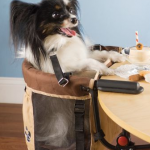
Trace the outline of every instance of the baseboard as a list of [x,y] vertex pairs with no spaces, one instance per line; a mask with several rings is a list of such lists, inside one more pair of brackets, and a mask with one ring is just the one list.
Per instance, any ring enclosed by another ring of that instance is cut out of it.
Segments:
[[25,86],[25,82],[24,82],[23,78],[6,78],[0,77],[0,103],[9,103],[22,104],[23,100],[24,90]]

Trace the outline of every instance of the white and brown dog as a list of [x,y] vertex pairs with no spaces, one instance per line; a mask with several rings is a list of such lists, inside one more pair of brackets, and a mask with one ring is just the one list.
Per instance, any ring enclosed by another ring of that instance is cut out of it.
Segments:
[[[11,29],[11,33],[14,45],[17,53],[20,53],[22,57],[24,57],[36,68],[43,71],[43,72],[54,73],[53,68],[51,62],[49,58],[50,54],[54,51],[56,53],[62,68],[63,72],[72,72],[86,70],[92,70],[99,71],[100,74],[109,75],[114,74],[114,71],[106,66],[103,62],[109,58],[114,62],[120,62],[125,60],[123,56],[117,52],[111,51],[110,52],[104,51],[90,51],[82,38],[81,33],[79,26],[80,24],[77,15],[78,7],[79,9],[77,0],[42,0],[42,2],[37,4],[31,4],[15,0],[11,4],[11,16],[10,21]],[[54,146],[68,146],[69,140],[67,137],[69,131],[68,130],[72,128],[73,124],[69,126],[69,121],[72,120],[72,113],[70,109],[64,110],[60,113],[56,112],[50,114],[55,114],[55,117],[51,115],[51,121],[49,122],[49,126],[50,136],[38,138],[42,141],[44,140]],[[60,105],[55,102],[53,107],[57,107],[58,111],[60,109],[58,107],[63,107],[62,105],[66,106],[65,102]],[[71,108],[73,104],[69,104]],[[20,51],[21,48],[24,51]],[[49,131],[47,129],[45,132]],[[53,110],[56,111],[56,109]]]

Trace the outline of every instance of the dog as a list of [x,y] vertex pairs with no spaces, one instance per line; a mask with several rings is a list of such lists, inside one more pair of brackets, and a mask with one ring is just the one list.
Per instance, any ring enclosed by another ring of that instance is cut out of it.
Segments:
[[[17,53],[22,57],[26,58],[35,68],[47,73],[54,73],[54,71],[49,57],[53,54],[57,54],[58,59],[60,63],[63,72],[77,72],[85,70],[92,70],[97,71],[101,74],[106,75],[113,75],[114,71],[106,66],[103,62],[108,59],[112,60],[114,62],[119,62],[124,61],[124,57],[120,54],[116,52],[112,51],[109,52],[105,51],[91,51],[88,46],[85,42],[80,29],[80,23],[78,17],[79,4],[77,0],[42,0],[40,3],[36,4],[27,3],[15,0],[11,2],[10,15],[10,21],[11,35],[14,46]],[[43,141],[47,144],[57,147],[66,147],[72,143],[75,139],[73,115],[74,114],[73,110],[74,102],[60,101],[61,106],[55,100],[51,100],[49,105],[53,104],[53,108],[49,114],[52,114],[46,118],[38,127],[39,131],[36,135],[38,141]],[[88,124],[85,130],[89,131],[89,127]],[[73,140],[71,140],[67,137],[72,137]],[[85,121],[89,119],[85,117]],[[72,123],[69,124],[70,119]],[[46,109],[50,111],[50,108]]]

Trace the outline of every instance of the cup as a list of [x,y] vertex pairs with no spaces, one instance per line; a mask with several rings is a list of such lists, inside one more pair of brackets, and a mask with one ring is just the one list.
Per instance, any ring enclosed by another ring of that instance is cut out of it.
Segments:
[[133,48],[130,48],[129,58],[132,63],[149,63],[150,61],[150,48],[148,47],[143,47],[143,49],[141,50],[137,50],[136,47],[131,47]]

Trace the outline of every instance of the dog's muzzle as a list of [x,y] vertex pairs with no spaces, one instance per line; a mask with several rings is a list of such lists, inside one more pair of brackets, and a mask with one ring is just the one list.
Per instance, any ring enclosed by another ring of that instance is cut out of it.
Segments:
[[70,20],[73,25],[74,23],[74,25],[78,23],[78,22],[77,18],[71,18]]

